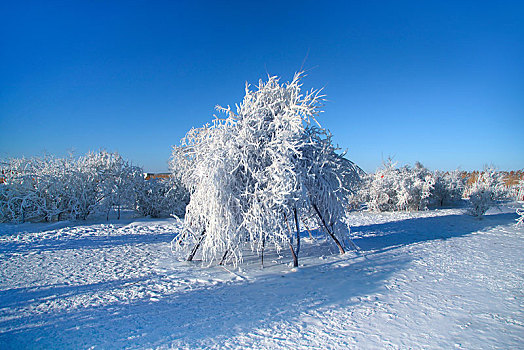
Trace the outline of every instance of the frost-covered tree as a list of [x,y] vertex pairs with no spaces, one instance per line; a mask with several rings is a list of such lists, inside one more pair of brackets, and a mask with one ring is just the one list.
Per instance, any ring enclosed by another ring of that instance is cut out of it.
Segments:
[[428,207],[433,188],[434,188],[435,180],[432,173],[419,162],[416,162],[414,169],[407,166],[400,169],[400,177],[401,181],[398,196],[399,201],[398,201],[397,206],[399,210],[426,210]]
[[86,170],[79,166],[79,162],[71,157],[62,159],[47,155],[41,158],[22,159],[10,159],[4,162],[5,166],[3,170],[5,177],[3,188],[3,195],[0,201],[3,221],[23,222],[28,221],[47,221],[85,217],[90,209],[91,198],[97,194],[96,186],[97,182],[93,180],[91,184],[86,182]]
[[189,200],[189,194],[181,184],[181,183],[171,176],[169,179],[155,178],[138,182],[134,188],[136,198],[136,211],[142,216],[149,216],[154,218],[159,217],[173,215],[180,217],[184,215],[186,206]]
[[518,201],[524,201],[524,179],[520,179],[518,183],[510,188],[511,193],[513,198]]
[[2,162],[2,166],[3,182],[0,186],[0,220],[5,221],[22,222],[27,220],[31,220],[41,206],[41,201],[35,190],[36,179],[31,175],[33,167],[31,160],[23,158],[17,159],[9,159]]
[[508,194],[503,181],[502,174],[498,172],[492,167],[486,167],[484,171],[479,175],[473,183],[467,190],[469,205],[470,203],[469,213],[474,216],[481,217],[486,213],[488,209],[497,205],[502,201],[507,199]]
[[371,211],[393,211],[408,210],[412,211],[421,210],[425,210],[429,206],[430,200],[435,183],[434,175],[421,164],[417,162],[413,168],[409,166],[405,166],[401,168],[397,168],[395,163],[389,158],[374,174],[367,175],[361,190],[360,194],[363,201]]
[[133,165],[119,154],[115,152],[100,151],[102,152],[91,153],[79,159],[79,165],[83,172],[88,172],[92,174],[95,179],[96,190],[93,192],[97,194],[95,200],[97,208],[95,212],[104,213],[108,220],[110,212],[115,212],[119,220],[122,208],[134,208],[136,200],[136,194],[139,190],[144,180],[143,172],[142,168]]
[[360,192],[360,196],[369,210],[379,212],[396,210],[398,201],[397,195],[400,187],[400,173],[396,168],[396,164],[389,158],[375,173],[367,174],[363,182]]
[[437,206],[451,205],[458,202],[462,199],[466,184],[466,180],[461,171],[457,170],[449,172],[434,171],[435,184],[432,193],[432,205]]
[[290,249],[297,267],[300,248],[300,218],[311,213],[316,215],[318,225],[323,227],[343,253],[344,249],[337,236],[346,233],[339,224],[343,218],[345,197],[351,192],[350,184],[357,180],[356,167],[340,155],[332,144],[331,135],[315,123],[320,111],[321,96],[316,90],[301,94],[300,74],[296,74],[291,82],[281,85],[277,77],[270,77],[266,82],[260,81],[256,89],[252,90],[246,85],[244,100],[235,109],[216,107],[227,116],[223,119],[215,118],[212,123],[189,131],[178,147],[174,147],[172,169],[181,176],[182,183],[190,191],[190,201],[186,210],[184,231],[174,240],[174,248],[189,252],[188,260],[192,259],[200,248],[203,261],[238,264],[241,260],[243,250],[247,245],[251,250],[263,255],[264,249],[270,245],[280,250],[287,245]]

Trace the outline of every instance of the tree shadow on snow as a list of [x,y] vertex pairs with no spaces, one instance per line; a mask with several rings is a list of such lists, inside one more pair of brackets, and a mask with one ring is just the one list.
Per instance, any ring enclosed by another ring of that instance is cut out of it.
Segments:
[[155,243],[170,242],[176,234],[176,232],[170,232],[166,233],[129,234],[82,237],[80,238],[69,237],[56,239],[44,239],[31,242],[11,242],[0,245],[0,254],[7,254],[20,253],[32,251],[52,251],[72,249],[92,249],[117,246],[125,245],[148,244]]
[[[148,347],[177,343],[181,346],[202,347],[204,339],[224,340],[274,322],[287,321],[296,321],[302,313],[337,304],[359,303],[358,298],[372,294],[381,288],[384,279],[407,263],[408,259],[367,259],[359,258],[354,261],[340,260],[302,268],[296,273],[282,273],[263,277],[251,282],[231,282],[171,295],[160,296],[158,302],[145,298],[125,303],[116,303],[108,305],[67,310],[45,314],[26,316],[1,326],[4,330],[0,335],[1,348],[81,348],[96,346],[103,348]],[[75,292],[69,288],[59,287],[60,291],[51,288],[43,294],[53,296]],[[84,287],[89,290],[96,288],[118,289],[118,283]],[[34,298],[35,293],[24,299]]]
[[140,277],[117,280],[113,280],[81,285],[75,285],[57,284],[42,286],[30,287],[14,288],[0,291],[0,309],[12,307],[20,308],[28,306],[34,303],[50,302],[61,299],[75,296],[89,294],[90,292],[112,290],[120,288],[125,285],[136,284],[148,280],[152,276]]
[[463,236],[479,231],[486,230],[493,227],[506,224],[513,222],[517,217],[515,213],[502,213],[484,216],[482,220],[468,215],[451,215],[417,218],[412,218],[398,221],[360,226],[352,227],[352,234],[355,238],[353,240],[364,252],[377,251],[383,251],[401,246],[409,245],[437,239],[446,239]]

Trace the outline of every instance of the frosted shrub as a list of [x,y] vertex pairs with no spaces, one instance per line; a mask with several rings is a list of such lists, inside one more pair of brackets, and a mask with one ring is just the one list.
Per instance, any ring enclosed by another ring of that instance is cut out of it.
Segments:
[[3,171],[5,175],[2,197],[0,203],[3,221],[19,222],[30,221],[48,221],[68,219],[86,218],[94,207],[101,201],[97,187],[100,181],[93,167],[94,163],[92,157],[87,157],[77,160],[70,158],[59,159],[51,156],[46,156],[42,158],[20,159],[12,159],[5,161]]
[[518,201],[524,201],[524,179],[521,179],[517,185],[511,187],[511,189],[510,189],[513,195],[513,198]]
[[446,205],[451,205],[455,204],[461,200],[465,189],[466,179],[459,170],[448,172],[434,171],[435,184],[432,193],[431,203],[435,206],[440,207]]
[[397,168],[390,158],[384,165],[373,174],[367,175],[364,186],[361,191],[361,197],[370,211],[379,211],[422,210],[427,209],[435,182],[434,175],[421,164],[417,162],[414,168],[407,166],[401,168]]
[[[111,212],[115,212],[119,219],[121,209],[136,209],[145,207],[142,200],[140,207],[137,206],[138,192],[146,185],[141,168],[132,165],[116,153],[102,152],[90,153],[78,158],[58,158],[47,156],[40,158],[22,159],[9,159],[2,163],[3,184],[0,185],[0,221],[16,222],[33,221],[49,221],[75,219],[86,219],[91,215],[104,215],[108,220]],[[179,205],[167,194],[168,199],[161,205]],[[165,190],[166,193],[180,193],[176,191]]]
[[472,190],[469,196],[469,200],[470,206],[469,213],[474,216],[480,217],[486,213],[491,207],[495,205],[495,201],[493,199],[493,193],[490,189],[483,186],[478,186],[474,185]]
[[[134,189],[138,181],[143,181],[142,169],[132,165],[118,154],[105,151],[91,152],[77,159],[68,159],[68,170],[63,172],[61,176],[52,181],[63,184],[63,188],[55,194],[56,201],[67,200],[67,204],[63,209],[69,219],[86,219],[90,214],[105,215],[108,220],[110,212],[116,211],[118,219],[122,208],[134,208]],[[61,164],[55,169],[58,174],[65,165]]]
[[481,217],[492,207],[497,205],[501,201],[507,199],[508,194],[504,186],[501,174],[497,172],[492,168],[487,168],[481,173],[480,173],[476,180],[467,191],[469,198],[468,198],[470,206],[469,211],[470,214],[477,217]]
[[179,217],[184,215],[186,206],[189,200],[188,192],[183,188],[181,184],[172,177],[168,179],[161,178],[142,181],[135,187],[136,199],[136,211],[142,216],[149,216],[155,218],[165,216],[174,215]]
[[0,197],[0,220],[14,222],[35,221],[46,221],[59,220],[67,215],[75,198],[70,194],[75,190],[74,182],[78,179],[73,175],[75,168],[71,159],[58,159],[51,156],[46,156],[42,158],[21,159],[10,159],[3,162],[2,171],[4,175],[4,182]]
[[362,199],[366,204],[369,210],[378,212],[395,210],[397,207],[398,199],[397,195],[400,185],[400,176],[399,171],[395,168],[396,164],[390,159],[384,163],[383,167],[378,169],[375,173],[366,175],[362,189],[361,195]]
[[215,118],[212,123],[189,131],[179,146],[173,149],[172,171],[180,174],[182,183],[190,191],[190,200],[186,209],[184,230],[173,242],[174,248],[189,253],[188,260],[192,259],[200,248],[203,261],[238,264],[241,260],[243,248],[247,246],[253,251],[263,254],[265,247],[272,246],[279,250],[286,246],[290,247],[296,267],[300,248],[299,221],[305,217],[314,215],[319,226],[323,226],[342,252],[343,248],[336,236],[347,234],[348,228],[340,224],[344,216],[344,201],[351,191],[350,185],[358,181],[357,168],[335,151],[329,132],[314,124],[320,112],[321,97],[317,90],[301,94],[300,74],[296,74],[291,82],[280,85],[277,77],[270,77],[266,83],[261,81],[254,91],[246,84],[244,99],[234,112],[229,108],[216,107],[227,116],[223,119]]
[[401,181],[399,189],[397,208],[400,210],[410,210],[414,211],[427,209],[429,204],[429,199],[432,193],[434,187],[435,181],[433,174],[420,163],[418,161],[413,169],[408,166],[406,166],[400,169],[400,177]]
[[70,193],[71,199],[69,208],[72,219],[81,219],[85,220],[91,213],[107,213],[112,208],[114,204],[119,204],[121,195],[125,189],[118,185],[119,172],[124,165],[122,164],[123,160],[118,154],[113,154],[103,151],[96,153],[89,153],[74,162],[74,168],[71,174],[73,180],[70,185]]
[[517,221],[516,225],[519,226],[523,225],[524,223],[524,210],[523,208],[520,208],[516,209],[516,214],[520,216],[515,220]]
[[3,162],[2,164],[3,184],[0,185],[0,220],[3,221],[21,222],[33,219],[42,215],[41,209],[44,204],[42,199],[38,194],[35,188],[38,180],[32,175],[32,171],[36,164],[29,159],[22,158],[20,159],[10,159]]

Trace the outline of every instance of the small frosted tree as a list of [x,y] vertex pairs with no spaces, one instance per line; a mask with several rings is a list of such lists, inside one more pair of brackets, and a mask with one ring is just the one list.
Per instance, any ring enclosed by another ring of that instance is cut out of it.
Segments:
[[172,215],[179,217],[184,215],[186,206],[189,200],[189,194],[177,179],[171,176],[167,179],[158,178],[154,178],[147,180],[138,181],[133,189],[136,197],[136,206],[135,210],[142,216],[149,216],[154,218]]
[[41,215],[42,200],[35,188],[37,180],[33,175],[33,171],[35,165],[33,160],[24,158],[13,158],[3,161],[2,166],[3,182],[0,186],[0,218],[2,221],[21,222],[32,220]]
[[416,162],[414,169],[407,166],[400,169],[400,184],[397,196],[398,196],[397,209],[400,210],[411,210],[415,211],[422,210],[426,210],[428,207],[434,186],[435,180],[432,173],[419,162]]
[[492,207],[497,206],[502,201],[506,199],[508,194],[503,182],[502,175],[493,168],[491,167],[486,167],[482,173],[480,173],[476,180],[467,191],[469,196],[468,200],[470,205],[469,212],[472,215],[480,218]]
[[390,158],[373,174],[367,175],[359,193],[359,197],[367,206],[369,210],[378,212],[387,211],[411,211],[426,210],[430,205],[435,185],[435,178],[434,174],[424,167],[421,163],[417,162],[414,167],[404,166],[398,169]]
[[461,171],[455,170],[456,171],[446,172],[437,171],[434,173],[435,183],[433,193],[432,204],[436,206],[452,205],[460,201],[462,198],[465,188],[466,180]]
[[337,153],[331,142],[331,136],[326,130],[314,125],[319,114],[322,97],[316,90],[301,94],[300,74],[296,74],[291,82],[281,85],[277,77],[269,77],[267,82],[261,81],[254,91],[247,84],[244,99],[234,112],[229,108],[216,107],[227,115],[225,119],[214,118],[213,123],[189,131],[178,147],[173,148],[172,170],[181,176],[182,183],[190,191],[190,200],[186,210],[184,231],[174,240],[174,248],[188,252],[188,260],[192,260],[200,248],[203,261],[238,264],[241,260],[243,250],[246,246],[263,256],[264,249],[271,245],[279,252],[285,245],[289,247],[293,256],[294,266],[298,266],[298,256],[300,249],[300,217],[312,212],[316,215],[318,226],[322,225],[343,253],[344,249],[336,235],[345,233],[337,225],[343,218],[343,201],[349,190],[345,187],[352,177],[357,177],[353,164]]
[[516,210],[516,214],[520,216],[516,219],[516,226],[519,226],[524,225],[524,209],[522,208],[517,208]]
[[361,188],[360,196],[369,210],[378,212],[387,211],[393,211],[397,207],[398,199],[398,193],[400,186],[400,176],[399,172],[396,168],[396,164],[389,158],[375,173],[366,175],[364,182]]
[[518,201],[524,201],[524,179],[520,179],[518,183],[510,188],[511,191],[515,200]]

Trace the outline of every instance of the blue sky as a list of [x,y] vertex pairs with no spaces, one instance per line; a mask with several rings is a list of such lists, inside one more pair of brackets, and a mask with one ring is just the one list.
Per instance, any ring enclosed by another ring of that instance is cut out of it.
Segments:
[[119,152],[148,171],[166,171],[171,149],[192,126],[198,127],[212,119],[215,105],[233,105],[242,100],[245,82],[255,83],[269,73],[288,81],[303,64],[309,73],[303,84],[307,88],[323,88],[328,99],[319,122],[334,134],[335,141],[348,152],[348,157],[367,171],[373,171],[385,157],[392,156],[401,164],[419,161],[433,169],[479,169],[487,163],[502,169],[522,169],[524,165],[524,1],[264,1],[258,2],[134,1],[35,2],[5,1],[0,4],[0,157],[38,155],[46,152],[62,156],[72,149],[78,154],[102,148]]

